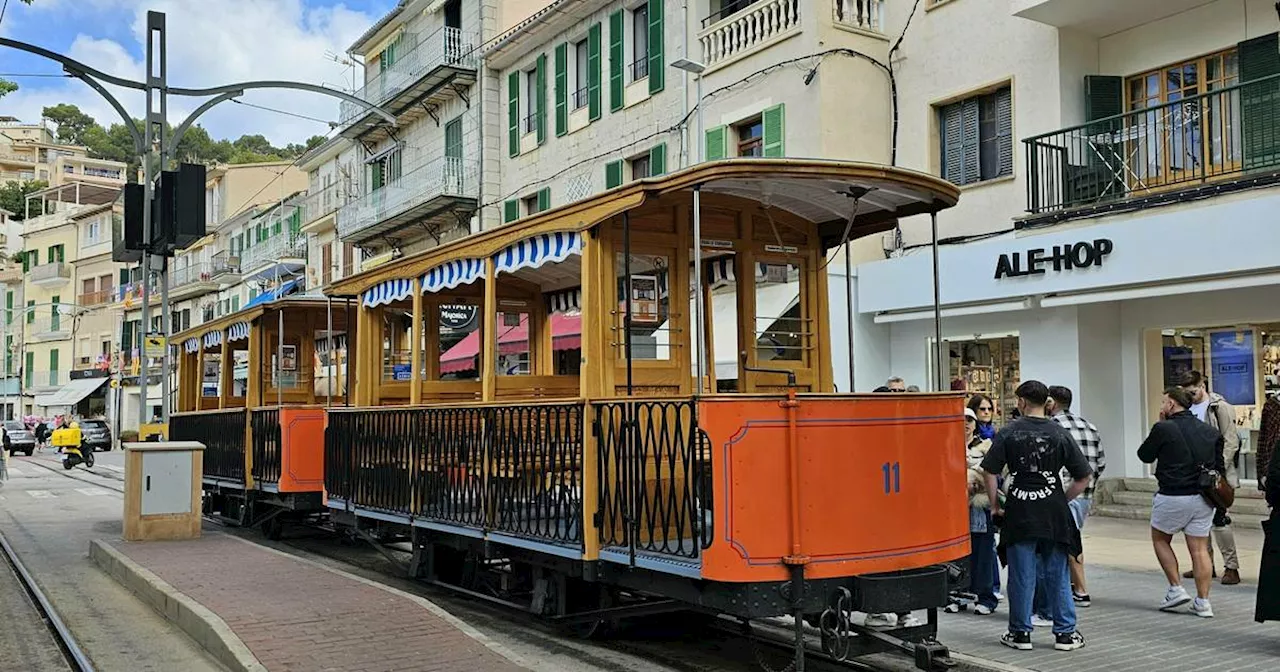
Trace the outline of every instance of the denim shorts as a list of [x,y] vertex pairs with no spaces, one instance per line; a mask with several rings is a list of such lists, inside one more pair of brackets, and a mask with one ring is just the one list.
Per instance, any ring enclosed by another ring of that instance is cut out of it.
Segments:
[[1073,518],[1078,529],[1083,529],[1086,520],[1091,510],[1091,501],[1078,497],[1068,502]]
[[1181,532],[1190,537],[1209,537],[1215,511],[1200,495],[1169,496],[1158,493],[1154,496],[1151,517],[1151,527],[1159,531],[1171,535]]

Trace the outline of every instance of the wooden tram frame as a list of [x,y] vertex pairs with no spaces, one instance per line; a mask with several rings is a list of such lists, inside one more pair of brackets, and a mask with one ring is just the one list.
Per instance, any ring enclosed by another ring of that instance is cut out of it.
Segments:
[[[692,608],[750,618],[785,614],[822,619],[825,644],[842,655],[905,649],[925,668],[947,657],[935,640],[937,607],[944,606],[956,560],[969,553],[963,458],[961,396],[948,392],[885,396],[835,394],[831,351],[853,341],[851,314],[844,345],[831,337],[826,265],[829,251],[851,240],[894,228],[901,217],[929,214],[933,219],[935,316],[937,322],[936,214],[959,200],[956,186],[924,173],[878,165],[835,161],[739,159],[697,165],[666,176],[641,180],[371,269],[326,287],[329,297],[351,301],[350,404],[325,411],[324,497],[331,521],[369,540],[412,541],[411,574],[493,598],[475,585],[479,573],[496,567],[530,599],[522,606],[566,624],[597,625],[624,615]],[[566,242],[577,253],[550,259],[578,269],[581,314],[579,374],[556,375],[550,308],[543,303],[549,288],[544,263],[504,269],[499,257],[515,249],[547,251]],[[755,274],[757,262],[791,263],[799,268],[799,359],[762,361],[757,346]],[[706,289],[703,256],[731,247],[736,287],[738,393],[720,394],[705,352],[714,350],[713,297]],[[636,254],[666,257],[666,359],[636,359],[632,310],[616,293],[632,296],[632,261]],[[475,379],[441,380],[438,307],[462,301],[481,311]],[[881,459],[889,495],[889,464],[924,465],[907,485],[930,490],[871,521],[845,494],[879,487]],[[507,301],[524,306],[529,375],[498,375],[498,313]],[[845,608],[876,612],[929,609],[929,623],[888,633],[865,631],[839,617]],[[386,380],[383,352],[408,337],[410,380]],[[432,287],[431,273],[464,261],[468,281]],[[389,306],[411,317],[407,331],[386,329]],[[190,409],[200,384],[184,379],[179,408]],[[803,670],[802,618],[796,618],[796,663]],[[244,311],[188,334],[245,320]],[[199,358],[185,357],[183,370],[200,370]],[[176,425],[207,412],[176,413]],[[249,376],[265,375],[260,360]]]

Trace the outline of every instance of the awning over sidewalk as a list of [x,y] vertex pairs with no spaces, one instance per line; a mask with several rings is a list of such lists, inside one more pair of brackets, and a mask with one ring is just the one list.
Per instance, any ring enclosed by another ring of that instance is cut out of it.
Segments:
[[110,379],[104,377],[72,380],[55,392],[50,394],[38,395],[34,398],[34,405],[45,407],[69,407],[74,406],[95,391]]

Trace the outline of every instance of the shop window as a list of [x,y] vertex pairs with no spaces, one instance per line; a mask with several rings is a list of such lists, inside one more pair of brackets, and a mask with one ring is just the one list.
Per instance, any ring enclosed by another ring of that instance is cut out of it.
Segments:
[[530,313],[526,310],[513,307],[508,307],[498,311],[497,319],[497,351],[496,372],[498,376],[527,375],[531,373],[530,322]]
[[1015,391],[1021,381],[1019,340],[1016,335],[999,337],[944,341],[943,346],[946,352],[943,365],[947,367],[944,378],[949,381],[949,389],[953,391],[964,391],[970,396],[974,394],[984,394],[992,399],[994,406],[993,422],[998,426],[1012,419],[1016,404]]
[[387,381],[406,382],[412,379],[411,339],[413,318],[411,309],[388,306],[382,309],[383,325],[383,363],[382,380]]
[[755,284],[756,313],[753,327],[755,336],[757,360],[762,364],[772,361],[800,362],[805,360],[805,355],[810,343],[811,333],[800,290],[802,269],[798,263],[775,261],[765,261],[760,263]]
[[965,185],[1012,175],[1013,159],[1011,89],[1007,86],[988,93],[976,95],[938,108],[939,121],[942,177],[958,185]]
[[[669,284],[671,271],[669,257],[663,255],[631,254],[631,264],[630,301],[627,300],[627,282],[624,255],[618,254],[616,259],[618,311],[618,333],[625,333],[625,317],[630,309],[631,321],[630,339],[633,360],[670,360],[673,334],[670,322],[670,307]],[[618,357],[623,360],[626,356],[626,338],[618,339]]]
[[482,351],[480,313],[477,306],[469,303],[441,304],[436,310],[438,330],[438,350],[436,354],[440,380],[474,380],[479,376],[478,365],[478,354]]

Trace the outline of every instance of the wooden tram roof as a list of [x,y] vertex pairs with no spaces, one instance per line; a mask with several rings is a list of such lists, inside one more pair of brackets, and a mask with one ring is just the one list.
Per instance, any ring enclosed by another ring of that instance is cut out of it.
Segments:
[[[184,341],[193,337],[201,338],[208,333],[225,330],[234,324],[242,322],[251,322],[266,312],[279,309],[300,308],[324,308],[327,304],[325,297],[292,296],[294,297],[284,297],[268,302],[249,307],[214,320],[203,323],[172,335],[170,341],[179,345]],[[341,304],[335,302],[334,311],[341,310]]]
[[943,179],[913,170],[870,163],[800,159],[731,159],[698,164],[671,174],[634,181],[599,194],[450,242],[388,263],[331,284],[326,290],[327,295],[353,297],[387,279],[415,277],[451,259],[488,257],[514,243],[536,235],[565,231],[583,231],[625,212],[641,207],[648,199],[674,193],[689,192],[700,184],[704,193],[722,194],[775,207],[817,224],[824,248],[840,245],[854,208],[850,191],[866,189],[848,237],[854,239],[893,228],[899,218],[940,211],[956,205],[960,189]]

